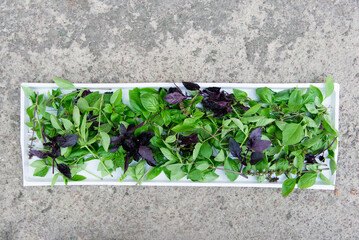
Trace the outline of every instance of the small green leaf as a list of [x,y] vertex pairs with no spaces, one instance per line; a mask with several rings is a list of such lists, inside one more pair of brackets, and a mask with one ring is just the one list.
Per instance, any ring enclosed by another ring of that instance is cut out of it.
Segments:
[[36,93],[30,88],[26,86],[21,86],[22,89],[24,93],[28,98],[33,99],[36,97]]
[[188,174],[187,178],[192,180],[193,181],[198,181],[202,180],[203,176],[203,172],[200,170],[194,170],[192,171]]
[[143,106],[147,111],[152,112],[157,112],[159,110],[159,106],[158,95],[146,93],[145,94],[141,94],[141,102]]
[[333,175],[337,169],[337,165],[334,159],[331,159],[330,162],[330,167],[332,176]]
[[215,161],[220,162],[224,162],[225,158],[225,153],[223,149],[220,150],[220,151],[214,159]]
[[78,107],[76,106],[74,106],[73,113],[73,117],[74,123],[76,127],[79,127],[80,123],[80,111]]
[[237,101],[241,101],[246,98],[247,98],[247,93],[241,90],[237,89],[233,89],[233,93],[235,97],[237,100]]
[[115,106],[117,106],[121,104],[122,102],[122,89],[119,89],[115,91],[112,95],[110,99],[110,103]]
[[202,143],[197,143],[195,146],[194,150],[193,151],[193,160],[196,160],[202,146]]
[[275,92],[267,87],[263,87],[265,88],[258,88],[256,89],[256,93],[262,102],[267,103],[272,103],[273,101]]
[[286,145],[292,145],[297,143],[301,141],[304,135],[304,130],[302,126],[300,124],[290,123],[285,126],[283,130],[283,144]]
[[34,171],[33,176],[44,177],[45,177],[48,172],[48,171],[50,167],[44,167],[42,168],[36,168]]
[[58,130],[62,130],[62,129],[61,125],[59,121],[55,115],[51,114],[50,117],[51,123],[54,128]]
[[245,117],[250,116],[258,112],[258,111],[261,107],[262,104],[258,104],[253,106],[249,109],[249,110],[245,112],[243,116]]
[[291,111],[297,111],[302,107],[303,103],[303,100],[300,91],[299,91],[296,89],[294,89],[291,94],[288,102],[288,106]]
[[47,166],[47,165],[44,160],[37,160],[33,162],[30,164],[31,167],[36,168],[43,168]]
[[57,180],[59,175],[61,174],[57,173],[53,176],[51,183],[51,188],[53,188]]
[[294,189],[296,184],[296,179],[287,179],[283,182],[282,189],[282,196],[285,197],[289,195]]
[[299,155],[295,156],[295,157],[293,161],[293,165],[299,170],[302,171],[304,164],[304,159],[303,155]]
[[317,143],[322,140],[322,139],[324,135],[325,134],[321,134],[319,135],[318,135],[314,137],[308,139],[303,142],[302,145],[307,148],[309,148]]
[[326,80],[326,85],[325,83],[326,89],[325,99],[326,98],[328,97],[333,93],[334,89],[334,83],[331,77],[329,75]]
[[305,106],[308,111],[309,112],[313,114],[317,114],[318,112],[318,111],[314,104],[308,104],[310,103],[306,104],[305,105]]
[[[237,163],[232,159],[231,158],[227,158],[224,162],[224,169],[233,171],[238,172],[239,172],[239,167]],[[235,173],[229,172],[226,171],[225,173],[229,180],[233,182],[234,181],[238,178],[239,174]]]
[[79,98],[77,104],[77,105],[81,112],[85,112],[89,106],[88,102],[83,98]]
[[86,113],[83,117],[80,129],[80,132],[81,136],[86,143],[87,140],[87,136],[86,131],[87,127],[86,122],[87,124],[87,115]]
[[203,171],[204,170],[209,169],[207,168],[211,165],[206,161],[199,161],[201,162],[197,162],[196,167],[196,169]]
[[235,118],[231,118],[231,119],[239,129],[243,132],[244,130],[244,125],[243,124],[239,119]]
[[260,119],[256,124],[256,127],[265,126],[266,126],[271,123],[275,121],[275,119],[269,118],[264,118]]
[[81,181],[86,179],[86,177],[81,175],[74,175],[73,177],[72,175],[71,181]]
[[305,189],[310,187],[314,185],[316,181],[317,175],[319,175],[315,172],[308,172],[310,173],[305,173],[305,174],[301,176],[298,182],[298,187],[302,189]]
[[63,118],[61,118],[61,120],[66,130],[69,130],[73,128],[73,124],[70,120]]
[[170,135],[172,136],[168,136],[165,141],[167,143],[172,143],[176,141],[177,139],[176,140],[176,135]]
[[171,161],[171,160],[174,161],[178,161],[178,158],[171,152],[172,151],[166,148],[160,148],[160,149],[162,153],[165,157],[167,159]]
[[60,88],[68,90],[75,89],[75,87],[72,83],[68,81],[63,79],[56,78],[52,80],[54,80],[54,81]]
[[151,180],[158,176],[162,171],[162,168],[160,167],[155,167],[153,168],[147,173],[146,178],[147,180]]
[[212,147],[208,142],[204,142],[201,147],[200,152],[200,154],[204,157],[208,159],[211,157],[213,152]]
[[319,175],[321,180],[329,185],[335,186],[335,184],[328,179],[323,173],[319,173],[321,174]]
[[330,133],[338,137],[339,137],[339,134],[335,128],[331,118],[328,114],[324,114],[323,116],[323,120],[322,124],[324,128],[325,129]]
[[215,180],[220,176],[218,175],[213,171],[211,171],[205,174],[204,175],[202,181],[203,182],[211,182]]
[[108,150],[110,143],[110,137],[107,133],[103,132],[100,132],[101,138],[101,143],[104,148],[107,153],[108,151]]

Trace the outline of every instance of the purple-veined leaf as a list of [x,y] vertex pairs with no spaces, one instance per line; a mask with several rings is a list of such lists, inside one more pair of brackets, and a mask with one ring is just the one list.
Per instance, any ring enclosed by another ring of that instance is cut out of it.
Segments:
[[125,125],[121,123],[120,126],[120,130],[121,134],[126,134],[127,132],[127,130],[125,126],[123,126]]
[[141,157],[145,159],[147,163],[151,166],[156,166],[156,162],[153,155],[152,149],[148,148],[150,147],[144,146],[140,146],[139,149],[139,153],[141,156]]
[[253,152],[251,155],[251,157],[250,164],[253,165],[257,164],[257,163],[263,159],[264,155],[262,152]]
[[174,93],[171,93],[164,97],[165,102],[166,101],[170,104],[177,104],[186,98],[186,97],[181,94],[177,92],[172,92]]
[[150,141],[150,140],[154,135],[154,133],[152,132],[144,132],[140,134],[137,137],[138,141],[139,139],[139,144],[143,146],[145,146],[149,145]]
[[111,137],[110,142],[110,144],[120,144],[122,143],[124,139],[124,135],[119,135],[121,136],[115,136]]
[[195,133],[194,133],[190,135],[185,137],[183,136],[180,137],[181,143],[183,145],[187,145],[197,143],[199,142],[198,135]]
[[60,147],[66,148],[67,147],[71,147],[75,145],[76,145],[76,144],[78,140],[79,136],[78,136],[74,134],[69,134],[65,136],[60,138],[61,140],[58,141]]
[[49,156],[48,153],[42,152],[44,151],[36,150],[30,150],[29,152],[30,158],[33,156],[35,156],[42,159],[45,158],[47,158]]
[[128,169],[131,157],[130,154],[127,154],[125,158],[124,169],[124,173],[126,173],[127,169]]
[[251,134],[249,136],[249,140],[254,141],[256,139],[260,139],[262,135],[261,131],[261,127],[259,127],[257,128],[251,132]]
[[196,91],[194,90],[199,90],[200,88],[200,86],[198,84],[190,82],[182,82],[182,83],[187,90]]
[[256,152],[261,152],[268,148],[271,144],[271,141],[265,140],[256,139],[256,140],[251,143],[249,147]]
[[70,179],[71,179],[71,173],[70,169],[66,164],[62,163],[63,164],[57,164],[57,167],[58,171],[66,177]]
[[242,149],[240,146],[241,145],[232,138],[230,138],[229,143],[229,147],[231,154],[235,157],[239,158],[241,153]]

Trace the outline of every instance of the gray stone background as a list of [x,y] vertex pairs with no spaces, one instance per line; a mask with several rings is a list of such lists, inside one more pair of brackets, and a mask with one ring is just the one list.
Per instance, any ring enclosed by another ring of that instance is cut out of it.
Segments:
[[[358,139],[359,123],[358,103],[359,59],[359,1],[177,1],[85,1],[9,1],[0,2],[0,205],[0,239],[260,239],[359,239],[358,187],[359,181]],[[281,198],[280,189],[229,188],[138,187],[86,186],[56,187],[52,190],[48,187],[23,187],[19,138],[19,104],[20,82],[49,82],[57,76],[76,82],[167,82],[172,81],[273,83],[322,82],[329,75],[341,85],[340,122],[341,141],[339,158],[337,184],[338,196],[331,191],[297,190],[287,198]]]

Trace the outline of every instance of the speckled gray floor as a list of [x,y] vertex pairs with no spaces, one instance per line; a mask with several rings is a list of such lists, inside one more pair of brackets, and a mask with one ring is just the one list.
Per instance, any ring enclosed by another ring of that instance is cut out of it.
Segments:
[[[118,5],[111,1],[9,1],[0,2],[0,211],[0,239],[276,239],[359,239],[359,194],[351,194],[350,190],[359,190],[358,126],[359,78],[359,1],[187,1],[123,1]],[[276,83],[299,82],[322,82],[328,74],[341,85],[340,130],[343,138],[341,143],[337,183],[338,196],[331,191],[297,190],[288,198],[282,199],[279,189],[201,188],[81,186],[57,187],[52,190],[48,187],[23,187],[19,139],[19,86],[21,82],[48,82],[55,77],[61,77],[76,82],[109,82],[180,81],[185,80],[203,82],[271,82]]]

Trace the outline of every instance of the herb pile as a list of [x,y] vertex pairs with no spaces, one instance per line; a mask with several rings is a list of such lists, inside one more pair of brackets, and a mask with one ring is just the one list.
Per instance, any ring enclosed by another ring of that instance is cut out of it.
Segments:
[[[186,178],[194,181],[209,182],[217,179],[216,171],[224,171],[230,181],[234,181],[238,178],[246,178],[250,175],[256,176],[258,182],[276,182],[283,173],[287,179],[283,182],[282,195],[286,196],[292,192],[296,184],[301,188],[307,188],[314,185],[318,176],[328,184],[333,184],[321,172],[330,169],[333,175],[336,170],[334,153],[339,135],[322,103],[324,99],[322,92],[316,86],[310,86],[307,90],[294,88],[276,92],[266,87],[256,89],[259,101],[250,99],[244,91],[233,89],[233,94],[216,87],[202,89],[197,83],[184,82],[185,92],[176,85],[168,89],[136,88],[129,91],[130,107],[122,103],[122,90],[102,93],[85,89],[75,89],[72,83],[62,79],[53,79],[59,88],[53,90],[46,95],[33,92],[30,88],[22,86],[25,95],[31,99],[32,105],[26,109],[30,121],[25,124],[33,130],[29,153],[30,158],[34,156],[41,159],[32,161],[31,166],[35,168],[34,176],[44,177],[51,168],[54,174],[52,186],[60,175],[66,182],[87,179],[79,172],[84,171],[101,179],[121,167],[123,173],[119,181],[129,176],[139,182],[153,179],[163,172],[172,181]],[[99,160],[98,171],[100,176],[87,170],[85,163],[94,159]],[[332,79],[327,77],[325,98],[333,93],[334,87]],[[37,138],[43,143],[43,148],[36,148],[32,141]],[[324,153],[330,160],[330,167],[325,164]],[[146,163],[151,167],[145,172]]]

